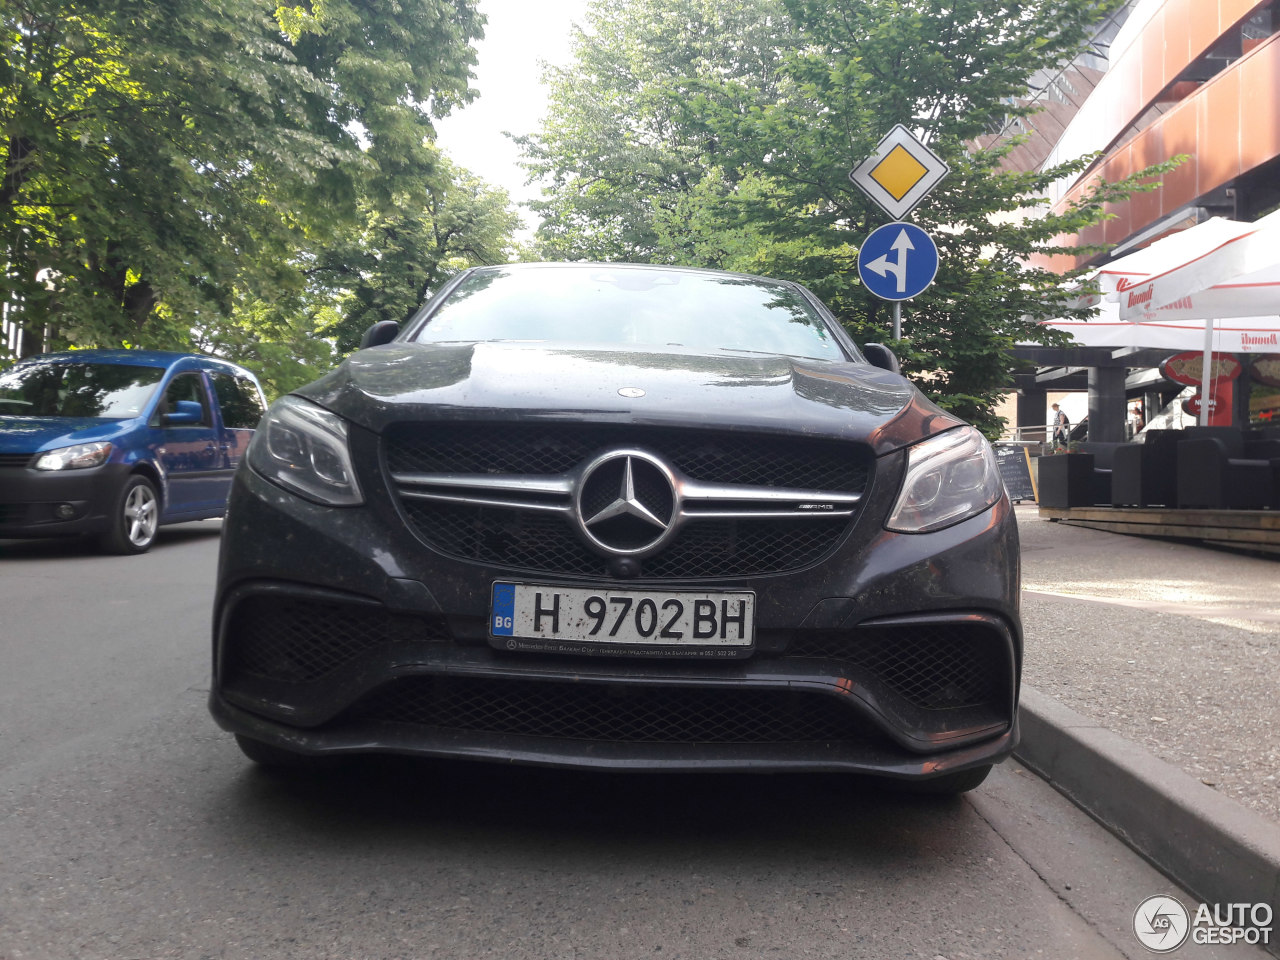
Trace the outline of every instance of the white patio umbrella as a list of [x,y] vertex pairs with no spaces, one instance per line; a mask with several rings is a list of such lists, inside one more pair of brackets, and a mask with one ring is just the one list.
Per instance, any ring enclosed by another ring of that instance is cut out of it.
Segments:
[[[1277,349],[1273,334],[1280,325],[1280,211],[1251,223],[1214,218],[1163,239],[1132,255],[1114,261],[1100,269],[1096,279],[1108,303],[1115,302],[1120,321],[1131,321],[1149,328],[1141,332],[1148,342],[1129,345],[1164,345],[1176,342],[1188,350],[1181,325],[1193,323],[1200,335],[1204,371],[1213,371],[1212,353]],[[1199,422],[1208,423],[1208,403],[1203,404]],[[1232,321],[1219,335],[1215,320]],[[1212,383],[1201,384],[1205,397],[1211,394]]]
[[1252,224],[1215,217],[1201,223],[1169,235],[1135,252],[1107,263],[1097,270],[1094,278],[1103,295],[1109,299],[1117,300],[1152,277],[1165,272],[1174,266],[1186,263],[1206,253],[1249,230]]
[[1149,302],[1129,303],[1130,297],[1123,295],[1118,305],[1121,319],[1145,322],[1180,320],[1224,319],[1280,314],[1280,263],[1188,294],[1155,307]]
[[[1119,302],[1094,297],[1093,302],[1083,301],[1084,306],[1098,306],[1098,317],[1086,321],[1062,319],[1042,322],[1044,326],[1068,332],[1079,345],[1101,347],[1150,347],[1181,352],[1203,348],[1206,322],[1203,318],[1156,311],[1149,320],[1129,321],[1121,319]],[[1213,350],[1220,353],[1280,352],[1280,315],[1269,315],[1236,317],[1212,326]]]
[[[1205,322],[1182,320],[1132,323],[1125,321],[1075,321],[1059,320],[1044,322],[1046,326],[1070,333],[1078,345],[1086,346],[1122,348],[1135,347],[1167,349],[1173,352],[1185,352],[1204,348]],[[1272,316],[1240,318],[1214,325],[1212,336],[1212,353],[1280,353],[1280,318]]]
[[1231,285],[1235,285],[1237,295],[1243,287],[1275,308],[1257,313],[1280,313],[1280,210],[1254,222],[1223,221],[1230,229],[1217,228],[1202,232],[1214,219],[1182,232],[1190,240],[1182,247],[1152,261],[1154,268],[1147,277],[1127,284],[1120,301],[1122,319],[1139,319],[1142,312],[1176,304],[1195,295],[1210,291],[1232,298]]

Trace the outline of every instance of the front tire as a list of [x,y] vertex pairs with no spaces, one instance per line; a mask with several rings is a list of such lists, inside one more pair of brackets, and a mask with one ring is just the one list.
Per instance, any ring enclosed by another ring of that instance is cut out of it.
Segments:
[[136,474],[129,477],[122,488],[110,517],[108,530],[101,536],[100,544],[106,552],[121,555],[139,554],[148,551],[155,539],[160,519],[160,501],[154,484],[145,476]]

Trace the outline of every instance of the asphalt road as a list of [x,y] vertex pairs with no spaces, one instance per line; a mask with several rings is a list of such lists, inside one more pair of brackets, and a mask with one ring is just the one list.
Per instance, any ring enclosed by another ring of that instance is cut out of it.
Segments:
[[[439,763],[370,762],[324,778],[273,775],[252,767],[207,716],[208,630],[218,524],[204,523],[164,531],[150,554],[131,558],[98,556],[76,543],[0,541],[0,960],[272,958],[693,958],[1147,958],[1132,932],[1133,911],[1144,898],[1161,892],[1194,902],[1035,777],[1009,762],[976,792],[956,800],[905,797],[830,777],[619,777]],[[1251,948],[1187,946],[1178,958],[1261,956]]]

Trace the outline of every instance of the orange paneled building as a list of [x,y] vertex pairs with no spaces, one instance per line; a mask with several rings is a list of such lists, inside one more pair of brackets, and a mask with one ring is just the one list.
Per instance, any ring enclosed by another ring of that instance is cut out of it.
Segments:
[[1181,153],[1189,158],[1155,190],[1113,207],[1114,218],[1079,237],[1082,243],[1124,244],[1171,217],[1192,214],[1196,205],[1248,220],[1280,201],[1280,172],[1274,163],[1280,155],[1280,33],[1275,32],[1277,3],[1252,0],[1166,0],[1132,5],[1123,50],[1112,46],[1111,67],[1084,103],[1055,149],[1064,160],[1071,153],[1105,150],[1104,158],[1061,196],[1059,203],[1079,197],[1096,176],[1113,182]]
[[[1011,159],[1022,168],[1045,166],[1099,151],[1102,155],[1078,180],[1056,184],[1050,198],[1059,207],[1083,195],[1097,177],[1117,182],[1152,165],[1180,155],[1188,158],[1153,191],[1109,207],[1110,219],[1066,241],[1066,245],[1107,244],[1113,248],[1105,255],[1058,258],[1060,269],[1098,263],[1128,253],[1164,235],[1216,216],[1251,221],[1280,205],[1280,0],[1134,0],[1102,26],[1092,47],[1059,75],[1041,77],[1031,99],[1044,109],[1014,129],[1030,137]],[[1125,393],[1131,401],[1143,393],[1124,367],[1092,367],[1088,382],[1091,421],[1104,429],[1098,439],[1119,439],[1111,411],[1124,411]],[[1029,424],[1044,416],[1035,406],[1042,397],[1032,399],[1026,420]],[[1042,372],[1039,384],[1055,389]]]

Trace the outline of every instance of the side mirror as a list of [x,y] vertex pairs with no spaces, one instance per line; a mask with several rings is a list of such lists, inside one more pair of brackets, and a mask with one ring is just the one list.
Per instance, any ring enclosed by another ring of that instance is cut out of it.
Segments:
[[162,421],[165,426],[196,425],[201,423],[204,415],[202,405],[196,401],[175,401],[175,410],[162,415]]
[[900,367],[898,359],[891,349],[881,344],[875,343],[868,343],[863,346],[862,351],[866,358],[873,366],[890,371],[896,374],[900,373]]
[[366,330],[362,337],[360,344],[360,349],[386,344],[394,340],[400,330],[400,325],[397,321],[384,320],[375,323]]

